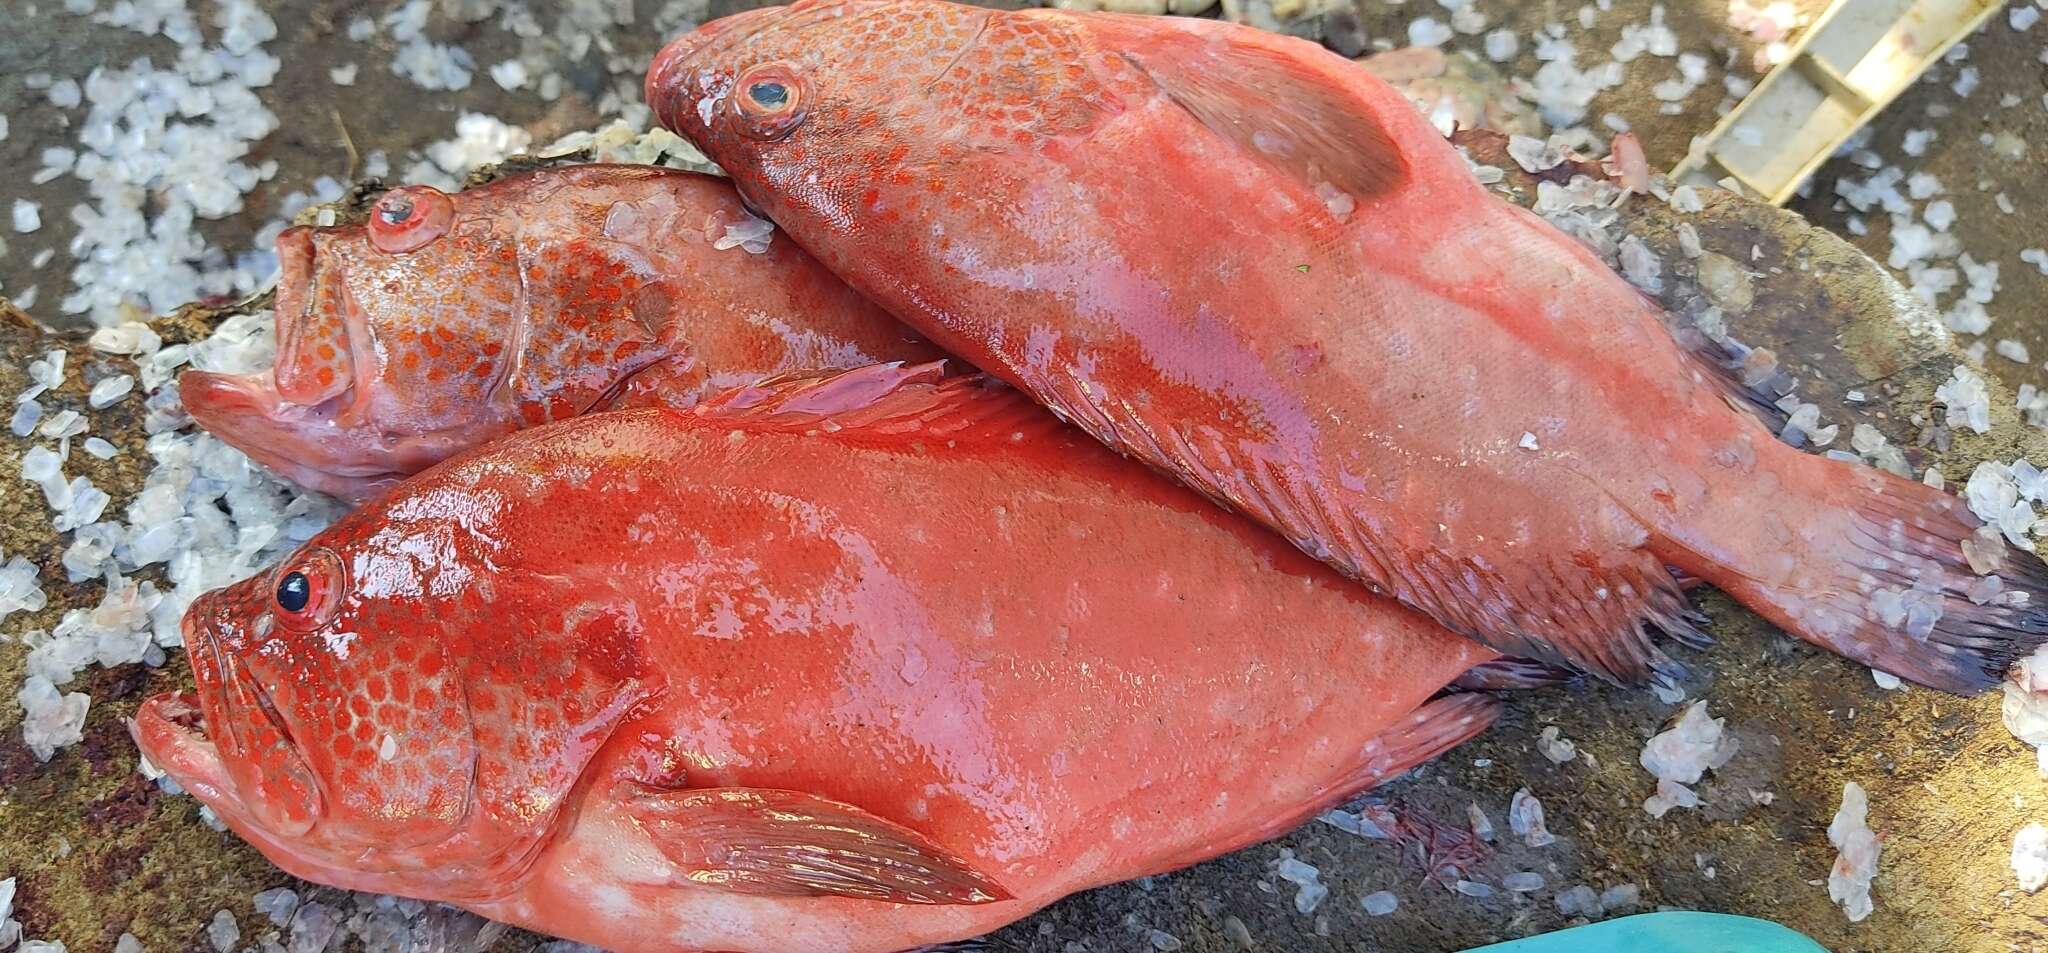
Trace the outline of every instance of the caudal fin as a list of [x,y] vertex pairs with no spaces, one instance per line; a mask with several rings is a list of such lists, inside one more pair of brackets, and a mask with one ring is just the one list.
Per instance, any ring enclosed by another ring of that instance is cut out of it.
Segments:
[[1945,492],[1877,470],[1788,451],[1783,483],[1768,498],[1741,501],[1722,521],[1711,550],[1720,561],[1666,539],[1653,546],[1660,556],[1704,577],[1794,635],[1864,664],[1925,686],[1970,695],[1996,686],[2011,663],[2048,641],[2048,564],[1988,533],[1961,500]]

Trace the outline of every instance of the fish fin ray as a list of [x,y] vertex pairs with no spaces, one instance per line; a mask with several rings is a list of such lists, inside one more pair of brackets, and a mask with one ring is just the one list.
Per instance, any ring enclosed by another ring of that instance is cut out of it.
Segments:
[[[1774,556],[1790,549],[1798,568],[1814,574],[1806,585],[1776,580],[1759,566],[1723,566],[1670,540],[1655,540],[1652,547],[1670,549],[1670,559],[1701,575],[1794,636],[1845,657],[1929,688],[1970,695],[1997,685],[2010,665],[2048,641],[2048,563],[1993,536],[1976,539],[1980,522],[1961,498],[1870,467],[1852,469],[1856,494],[1847,507],[1787,494],[1799,504],[1773,511],[1788,525],[1784,544],[1762,547]],[[2001,566],[1992,573],[2000,581],[1981,604],[1971,597],[1972,587],[1983,585],[1963,549],[1966,542],[2003,553]],[[1787,450],[1798,466],[1842,467],[1836,462]],[[1848,481],[1831,473],[1829,485],[1838,490]]]
[[[1244,35],[1209,24],[1175,31],[1159,31],[1157,17],[1091,16],[1088,27],[1109,40],[1122,59],[1148,78],[1201,125],[1313,189],[1324,182],[1360,200],[1393,191],[1407,175],[1408,162],[1374,104],[1347,83],[1381,83],[1378,78],[1360,68],[1355,79],[1313,62],[1311,56],[1335,56],[1308,44],[1283,43],[1266,34]],[[1334,69],[1352,68],[1352,64],[1338,62]]]
[[1033,374],[1023,381],[1025,388],[1102,442],[1128,452],[1220,504],[1250,516],[1278,532],[1303,551],[1383,594],[1424,612],[1449,629],[1506,654],[1570,666],[1612,681],[1641,682],[1655,675],[1683,678],[1686,669],[1652,643],[1646,624],[1690,646],[1712,641],[1692,623],[1695,617],[1678,582],[1657,558],[1641,548],[1605,553],[1598,569],[1560,560],[1518,560],[1505,566],[1404,543],[1370,514],[1273,463],[1230,447],[1224,437],[1204,428],[1187,432],[1069,378]]
[[1571,669],[1532,659],[1509,657],[1499,657],[1472,667],[1452,682],[1449,690],[1466,692],[1481,691],[1494,692],[1527,690],[1562,685],[1574,685],[1582,679],[1582,673]]
[[1329,790],[1339,802],[1381,785],[1477,736],[1494,723],[1505,708],[1499,699],[1488,694],[1461,693],[1436,697],[1424,703],[1369,742],[1361,753],[1362,763]]
[[696,419],[744,431],[793,433],[830,432],[837,439],[884,438],[892,440],[939,439],[952,441],[997,440],[1018,441],[1060,430],[1058,421],[1020,392],[982,374],[945,377],[943,360],[919,364],[883,363],[846,371],[787,375],[713,394],[690,411]]
[[972,905],[1011,899],[1012,894],[964,860],[915,831],[845,803],[802,792],[755,788],[667,789],[649,786],[625,801],[627,812],[685,880],[705,887],[762,896],[830,896],[909,904]]
[[[1743,355],[1735,351],[1742,345],[1717,342],[1687,331],[1684,327],[1673,327],[1682,345],[1680,351],[1685,357],[1721,395],[1728,406],[1752,418],[1775,434],[1782,432],[1789,421],[1789,414],[1776,403],[1783,395],[1772,393],[1769,380],[1754,384],[1744,382]],[[1659,303],[1650,298],[1649,306],[1658,309],[1668,326],[1677,319],[1663,311]]]
[[1360,749],[1354,767],[1304,800],[1301,809],[1272,816],[1262,824],[1247,831],[1234,844],[1241,846],[1279,836],[1336,806],[1385,783],[1480,734],[1496,720],[1505,706],[1496,696],[1480,693],[1456,693],[1428,699],[1371,739]]

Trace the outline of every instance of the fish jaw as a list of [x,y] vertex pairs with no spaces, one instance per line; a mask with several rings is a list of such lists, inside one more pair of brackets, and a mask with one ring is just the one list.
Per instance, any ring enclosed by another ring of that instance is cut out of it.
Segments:
[[310,407],[290,402],[279,393],[270,372],[234,375],[192,370],[179,376],[180,393],[187,411],[200,426],[268,468],[305,487],[358,504],[378,496],[411,473],[424,468],[473,442],[456,435],[431,433],[400,438],[341,420],[349,394]]
[[[266,573],[196,598],[181,620],[182,635],[193,670],[198,700],[196,717],[185,718],[182,726],[201,728],[236,796],[235,806],[248,822],[287,840],[307,834],[324,810],[324,795],[289,724],[245,658],[273,632],[275,621],[269,613],[271,576]],[[191,715],[177,708],[164,708],[160,715]]]
[[145,700],[127,726],[142,756],[216,813],[222,822],[284,871],[305,880],[357,890],[388,892],[402,887],[378,876],[316,859],[303,849],[301,837],[280,835],[258,822],[230,776],[225,759],[208,732],[200,694],[189,692],[162,693]]
[[210,806],[226,805],[233,811],[239,803],[217,746],[207,734],[199,694],[188,691],[159,694],[147,699],[128,723],[129,732],[145,759],[162,770],[182,787]]

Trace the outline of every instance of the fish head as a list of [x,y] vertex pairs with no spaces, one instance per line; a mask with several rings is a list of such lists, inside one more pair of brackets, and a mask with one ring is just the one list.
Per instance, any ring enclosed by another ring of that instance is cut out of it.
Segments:
[[717,20],[671,42],[657,57],[646,79],[646,99],[663,125],[686,136],[732,176],[744,197],[788,228],[793,219],[814,219],[842,234],[897,216],[913,221],[919,205],[947,201],[967,162],[1023,152],[1094,126],[1111,94],[1089,61],[1085,37],[1067,20],[939,2],[848,0],[756,9]]
[[184,615],[183,630],[197,690],[159,695],[145,702],[129,726],[143,754],[280,866],[302,877],[349,887],[422,896],[489,897],[515,883],[546,842],[578,778],[625,710],[640,698],[631,629],[591,598],[605,586],[529,569],[508,551],[494,493],[451,488],[428,474],[351,513],[270,571],[198,597]]
[[277,358],[271,371],[241,376],[190,370],[180,377],[183,401],[196,422],[260,462],[308,487],[360,502],[381,493],[404,476],[513,429],[583,412],[619,381],[655,358],[647,311],[666,313],[674,294],[667,287],[648,288],[650,267],[632,250],[602,239],[604,201],[597,195],[582,203],[556,182],[538,179],[501,182],[452,195],[423,184],[394,189],[378,198],[361,224],[287,229],[278,239]]

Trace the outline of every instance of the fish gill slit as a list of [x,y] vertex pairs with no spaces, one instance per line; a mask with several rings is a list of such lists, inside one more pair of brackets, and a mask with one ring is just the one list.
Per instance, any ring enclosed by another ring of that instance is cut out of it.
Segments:
[[486,408],[498,402],[501,394],[508,394],[516,411],[517,397],[509,394],[510,381],[523,368],[527,358],[526,347],[530,335],[528,262],[525,242],[520,242],[515,253],[515,284],[512,319],[506,342],[506,358],[497,369],[490,386],[482,398]]

